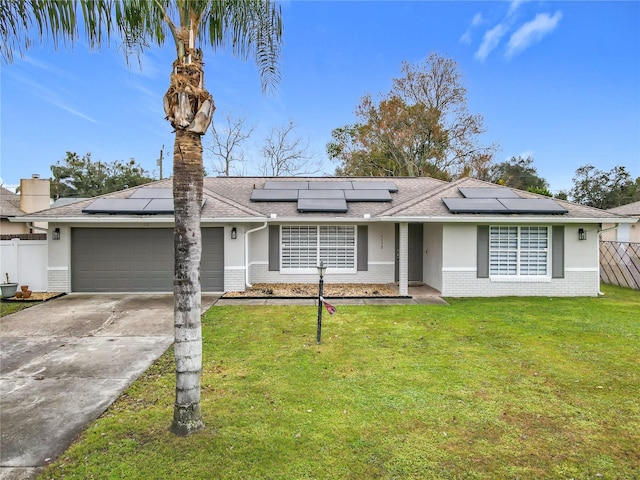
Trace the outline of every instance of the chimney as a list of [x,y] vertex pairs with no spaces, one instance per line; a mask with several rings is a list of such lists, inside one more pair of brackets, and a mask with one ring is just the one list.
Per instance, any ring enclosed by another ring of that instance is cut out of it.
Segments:
[[31,179],[20,179],[20,209],[25,213],[31,213],[47,209],[50,207],[50,181],[47,179],[40,179],[40,174],[33,174]]

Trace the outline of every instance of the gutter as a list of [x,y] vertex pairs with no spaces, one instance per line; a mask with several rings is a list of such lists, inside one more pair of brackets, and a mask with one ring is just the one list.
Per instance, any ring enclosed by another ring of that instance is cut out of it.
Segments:
[[249,282],[249,257],[248,242],[248,238],[249,234],[266,228],[268,223],[266,220],[263,225],[244,232],[245,237],[244,241],[245,273],[245,287],[251,288],[253,286]]
[[378,221],[384,222],[407,223],[450,223],[473,224],[520,224],[527,223],[550,224],[580,224],[611,223],[615,222],[624,223],[635,223],[636,220],[632,218],[601,218],[597,217],[589,218],[579,217],[547,216],[543,215],[535,216],[518,214],[502,216],[498,214],[490,217],[484,216],[478,216],[474,217],[462,214],[456,214],[449,216],[386,216],[378,217]]

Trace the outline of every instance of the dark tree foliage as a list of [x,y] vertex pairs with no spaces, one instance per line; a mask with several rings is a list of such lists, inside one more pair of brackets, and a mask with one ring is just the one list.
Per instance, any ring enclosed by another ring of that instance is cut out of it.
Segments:
[[585,165],[578,168],[573,179],[573,187],[570,192],[570,198],[574,202],[593,207],[604,209],[613,208],[640,200],[640,177],[633,180],[630,174],[624,166],[615,166],[609,172],[602,171],[591,165]]
[[550,196],[548,189],[548,182],[539,176],[537,170],[533,165],[533,159],[530,157],[525,158],[519,156],[510,158],[510,160],[493,165],[491,169],[490,180],[495,183],[518,189]]
[[106,162],[92,161],[90,152],[81,157],[75,152],[67,152],[64,159],[51,166],[52,173],[51,184],[51,196],[55,199],[67,197],[91,197],[105,194],[140,185],[153,181],[148,172],[141,167],[135,160]]

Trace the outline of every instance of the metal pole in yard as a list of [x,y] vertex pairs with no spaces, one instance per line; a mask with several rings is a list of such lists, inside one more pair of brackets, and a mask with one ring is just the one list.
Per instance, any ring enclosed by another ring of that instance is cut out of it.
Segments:
[[323,305],[322,301],[323,295],[323,278],[326,268],[322,260],[317,267],[319,276],[319,284],[318,303],[317,326],[317,334],[316,339],[318,346],[321,342],[322,316],[322,309]]

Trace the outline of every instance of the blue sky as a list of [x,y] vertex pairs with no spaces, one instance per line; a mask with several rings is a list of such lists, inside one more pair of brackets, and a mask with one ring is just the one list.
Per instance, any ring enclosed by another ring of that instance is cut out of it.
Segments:
[[[229,55],[205,50],[206,84],[217,105],[214,123],[229,113],[257,126],[246,149],[245,174],[258,174],[258,150],[270,128],[294,122],[296,135],[306,142],[322,172],[330,175],[336,167],[327,159],[325,147],[333,129],[355,121],[354,110],[363,94],[382,95],[390,89],[393,78],[399,76],[401,62],[417,63],[434,51],[458,62],[467,91],[469,111],[483,116],[486,131],[481,142],[499,144],[496,162],[518,155],[531,155],[540,175],[549,181],[552,191],[570,188],[576,167],[589,163],[604,171],[624,164],[634,177],[640,176],[640,2],[547,2],[541,1],[447,2],[328,2],[290,1],[283,3],[284,41],[280,63],[282,78],[274,94],[262,94],[258,75],[253,63],[236,60]],[[35,173],[49,178],[51,165],[72,151],[104,161],[136,159],[145,168],[158,176],[157,158],[163,145],[165,150],[164,175],[170,174],[173,136],[161,106],[174,53],[171,45],[149,50],[142,59],[142,70],[134,59],[129,68],[116,44],[91,53],[82,43],[56,51],[49,45],[36,45],[11,64],[1,65],[1,155],[0,176],[8,187]],[[212,158],[205,152],[205,167],[212,172]],[[205,146],[212,141],[209,133],[202,139]]]

